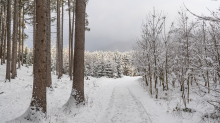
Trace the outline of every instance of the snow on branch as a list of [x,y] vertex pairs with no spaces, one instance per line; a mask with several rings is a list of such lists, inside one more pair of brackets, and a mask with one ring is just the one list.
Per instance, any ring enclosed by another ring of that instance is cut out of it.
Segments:
[[211,21],[220,21],[220,18],[215,17],[203,16],[199,16],[193,13],[186,7],[184,3],[183,3],[185,8],[186,8],[188,12],[189,12],[193,15],[201,19]]

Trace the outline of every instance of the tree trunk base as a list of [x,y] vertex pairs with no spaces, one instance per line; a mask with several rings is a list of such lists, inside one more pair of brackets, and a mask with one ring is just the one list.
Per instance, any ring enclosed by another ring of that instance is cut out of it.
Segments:
[[37,108],[33,107],[29,107],[24,114],[12,120],[5,122],[8,123],[19,123],[34,122],[44,122],[42,121],[46,120],[46,114],[41,111],[36,111],[35,109]]
[[74,97],[71,95],[70,96],[70,97],[66,103],[64,104],[62,108],[64,109],[62,109],[64,113],[68,114],[72,114],[76,115],[81,111],[79,109],[85,106],[85,103],[84,102],[77,104],[78,100],[77,102]]

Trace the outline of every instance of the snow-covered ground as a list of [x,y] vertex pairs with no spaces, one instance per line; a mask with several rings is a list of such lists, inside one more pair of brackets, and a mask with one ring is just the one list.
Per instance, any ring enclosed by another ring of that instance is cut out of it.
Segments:
[[[48,112],[47,114],[48,118],[40,121],[46,123],[113,123],[195,123],[202,122],[201,117],[205,112],[213,109],[205,103],[200,103],[197,99],[202,99],[197,96],[192,94],[194,99],[193,98],[187,106],[196,110],[194,113],[189,113],[174,111],[177,105],[181,105],[180,94],[175,88],[171,91],[169,91],[164,95],[159,95],[159,99],[152,98],[147,88],[143,88],[142,77],[124,77],[119,79],[105,78],[95,78],[89,77],[91,80],[85,80],[85,95],[86,105],[70,113],[65,112],[62,107],[67,101],[71,92],[72,82],[66,74],[61,79],[57,79],[56,75],[52,75],[53,86],[54,90],[47,90],[47,108]],[[31,98],[33,84],[32,67],[23,67],[17,70],[18,77],[10,82],[5,82],[5,65],[1,65],[0,68],[0,123],[12,120],[22,115],[26,111],[29,106]],[[170,93],[175,91],[177,93]]]

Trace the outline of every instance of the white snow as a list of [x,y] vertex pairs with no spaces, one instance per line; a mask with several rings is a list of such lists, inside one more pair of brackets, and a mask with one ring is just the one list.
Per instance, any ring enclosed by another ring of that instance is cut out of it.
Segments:
[[[203,101],[198,101],[200,98],[194,94],[194,100],[187,106],[193,108],[198,112],[192,113],[186,113],[173,111],[177,105],[181,105],[180,94],[175,88],[171,91],[176,93],[172,93],[168,91],[167,97],[163,95],[159,95],[159,99],[156,99],[150,95],[147,88],[143,86],[142,77],[125,77],[117,79],[109,78],[97,78],[89,77],[91,80],[85,80],[85,106],[77,107],[69,112],[65,112],[63,106],[69,99],[72,88],[72,82],[66,74],[61,79],[57,79],[57,75],[52,75],[53,90],[47,90],[47,119],[43,119],[39,122],[46,123],[116,123],[196,123],[201,121],[201,117],[204,112],[213,109],[205,103],[203,104],[197,104]],[[23,67],[17,70],[18,76],[16,79],[12,79],[11,82],[5,82],[5,65],[0,65],[0,123],[3,123],[7,121],[14,122],[19,122],[23,123],[28,121],[23,120],[19,121],[12,120],[22,115],[28,108],[30,104],[32,92],[33,82],[32,67]]]

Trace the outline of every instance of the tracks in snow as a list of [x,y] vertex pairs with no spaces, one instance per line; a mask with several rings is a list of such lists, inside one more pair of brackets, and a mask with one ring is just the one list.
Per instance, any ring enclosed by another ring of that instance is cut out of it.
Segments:
[[151,123],[151,121],[146,111],[141,103],[133,94],[128,87],[124,86],[126,84],[117,84],[114,88],[112,92],[110,101],[109,102],[108,106],[104,112],[105,112],[102,118],[101,119],[100,123],[135,123],[133,122],[140,123]]

